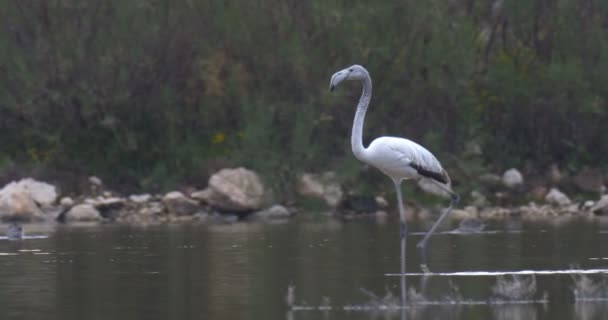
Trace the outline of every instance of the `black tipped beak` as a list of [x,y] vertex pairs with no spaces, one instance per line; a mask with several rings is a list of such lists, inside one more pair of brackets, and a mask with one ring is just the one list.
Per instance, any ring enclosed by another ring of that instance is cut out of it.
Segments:
[[335,88],[335,85],[331,85],[330,88],[330,92],[333,92]]

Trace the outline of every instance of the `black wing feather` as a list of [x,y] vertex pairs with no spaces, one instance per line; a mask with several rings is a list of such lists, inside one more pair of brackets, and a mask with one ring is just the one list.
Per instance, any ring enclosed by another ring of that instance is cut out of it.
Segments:
[[449,182],[449,178],[446,172],[445,171],[439,172],[429,170],[419,165],[414,163],[410,163],[410,166],[415,169],[418,173],[420,175],[424,177],[429,178],[444,184],[448,184]]

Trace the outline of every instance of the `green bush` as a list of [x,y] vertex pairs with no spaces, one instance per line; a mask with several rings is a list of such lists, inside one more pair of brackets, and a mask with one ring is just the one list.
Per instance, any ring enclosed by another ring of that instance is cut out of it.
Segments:
[[499,168],[524,165],[542,167],[557,161],[572,168],[604,165],[608,159],[608,135],[601,130],[608,119],[606,110],[608,54],[608,4],[601,2],[522,0],[491,3],[487,1],[402,1],[398,3],[373,3],[366,1],[215,1],[211,0],[61,1],[12,0],[0,3],[0,165],[25,164],[48,168],[60,166],[97,174],[116,184],[131,176],[140,188],[164,189],[184,183],[203,184],[210,170],[229,165],[244,165],[260,171],[282,195],[301,171],[336,170],[347,183],[360,186],[359,166],[350,154],[349,133],[359,88],[354,84],[330,96],[327,90],[330,75],[336,70],[357,62],[368,67],[374,79],[374,95],[365,128],[365,142],[379,135],[407,136],[429,147],[450,169],[452,161],[465,158],[464,150],[471,141],[480,145],[484,153],[474,161],[473,172],[483,166]]

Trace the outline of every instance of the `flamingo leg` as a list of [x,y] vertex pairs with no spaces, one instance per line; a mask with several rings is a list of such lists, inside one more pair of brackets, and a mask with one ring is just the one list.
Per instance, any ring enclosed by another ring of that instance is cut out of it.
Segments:
[[406,246],[407,232],[405,211],[404,209],[401,190],[401,181],[394,180],[397,196],[400,218],[400,262],[401,284],[401,303],[402,307],[406,307],[406,279],[405,275],[406,271],[405,259],[406,255]]
[[436,229],[449,214],[458,203],[459,201],[459,195],[440,184],[436,183],[437,186],[450,194],[451,201],[449,207],[443,211],[438,220],[432,225],[431,229],[427,232],[423,238],[417,245],[417,247],[421,256],[421,268],[424,272],[428,272],[428,268],[426,264],[426,245],[430,237],[435,231]]

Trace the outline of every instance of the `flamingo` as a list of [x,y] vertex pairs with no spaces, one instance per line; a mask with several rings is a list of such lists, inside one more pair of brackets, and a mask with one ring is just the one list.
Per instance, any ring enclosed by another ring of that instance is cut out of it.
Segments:
[[[449,207],[443,211],[439,218],[416,246],[424,256],[426,244],[430,237],[445,218],[457,204],[459,200],[458,194],[452,191],[450,178],[434,155],[422,146],[410,140],[404,138],[385,136],[377,138],[366,148],[362,141],[362,133],[365,115],[372,97],[372,80],[368,71],[360,65],[353,65],[333,74],[330,83],[330,92],[338,85],[345,80],[360,81],[362,85],[362,93],[357,106],[352,130],[351,139],[352,150],[356,158],[361,161],[377,168],[392,179],[396,192],[400,218],[401,258],[401,285],[402,305],[405,305],[405,268],[406,220],[405,211],[403,205],[401,186],[402,181],[408,179],[427,179],[449,194],[451,199]],[[423,258],[422,269],[428,271]]]

